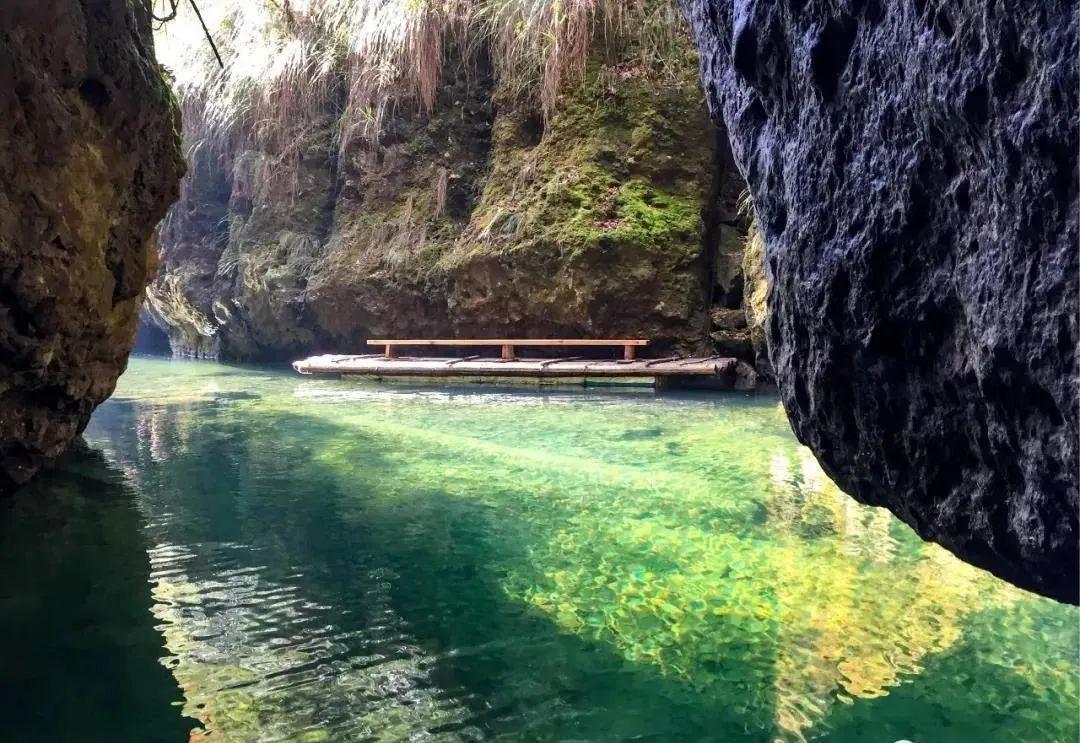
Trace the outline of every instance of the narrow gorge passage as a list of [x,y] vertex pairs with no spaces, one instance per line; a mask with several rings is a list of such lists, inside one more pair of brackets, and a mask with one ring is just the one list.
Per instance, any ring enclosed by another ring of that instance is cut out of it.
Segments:
[[979,0],[0,0],[0,737],[8,741],[251,743],[267,741],[746,741],[750,743],[1067,743],[1080,738],[1080,521],[1077,335],[1080,322],[1079,20],[1070,2]]

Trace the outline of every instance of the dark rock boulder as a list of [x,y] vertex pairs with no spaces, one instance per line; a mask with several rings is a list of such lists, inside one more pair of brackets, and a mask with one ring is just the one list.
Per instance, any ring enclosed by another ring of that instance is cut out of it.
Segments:
[[1075,604],[1078,599],[1077,245],[1077,16],[1073,2],[1010,3],[993,0],[775,0],[681,0],[702,51],[702,74],[712,106],[729,128],[735,157],[749,185],[766,243],[766,262],[771,281],[767,330],[771,361],[796,435],[814,451],[831,477],[861,502],[886,506],[924,537],[1020,586]]
[[0,4],[0,492],[28,480],[39,468],[63,453],[85,426],[93,409],[111,393],[134,341],[143,289],[155,270],[151,233],[176,195],[183,170],[175,105],[155,61],[146,6],[133,0],[6,0]]

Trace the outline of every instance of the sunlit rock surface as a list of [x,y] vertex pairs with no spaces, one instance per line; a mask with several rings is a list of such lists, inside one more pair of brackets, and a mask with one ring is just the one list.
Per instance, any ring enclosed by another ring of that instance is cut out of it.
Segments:
[[[162,227],[162,267],[149,292],[147,323],[167,331],[175,354],[233,359],[293,359],[321,352],[360,350],[370,337],[648,337],[659,356],[672,350],[734,352],[754,361],[747,324],[716,323],[713,307],[741,318],[745,282],[742,265],[745,220],[736,206],[744,185],[731,159],[726,137],[710,122],[698,79],[696,52],[677,10],[657,2],[664,10],[657,22],[679,24],[677,39],[662,60],[644,55],[636,43],[608,44],[598,20],[593,51],[562,88],[552,111],[515,87],[492,64],[487,40],[464,53],[450,42],[430,111],[401,88],[376,137],[356,135],[362,121],[343,111],[345,89],[331,86],[325,96],[307,96],[278,123],[288,136],[215,138],[204,135],[215,106],[185,103],[185,132],[194,156],[183,196]],[[346,70],[339,66],[329,76],[344,79]],[[235,50],[222,46],[227,64]]]
[[1073,3],[1051,1],[1016,7],[984,1],[734,2],[723,0],[682,0],[702,53],[702,73],[711,104],[730,129],[734,155],[747,179],[767,243],[766,262],[772,280],[768,329],[770,354],[793,428],[842,488],[863,502],[887,506],[925,537],[1019,585],[1075,604],[1078,598],[1077,459],[1077,19]]
[[7,0],[0,5],[0,492],[28,480],[41,466],[62,454],[86,424],[94,407],[110,394],[134,343],[141,293],[154,272],[151,232],[177,194],[182,165],[175,108],[154,60],[149,19],[143,4],[127,0],[100,0],[96,2]]

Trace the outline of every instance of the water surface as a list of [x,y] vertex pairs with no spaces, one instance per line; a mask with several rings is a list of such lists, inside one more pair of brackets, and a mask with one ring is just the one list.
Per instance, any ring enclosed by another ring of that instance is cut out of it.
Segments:
[[[18,703],[0,701],[0,733],[34,731],[34,714],[60,721],[33,740],[71,740],[62,729],[99,714],[122,740],[184,739],[177,726],[206,741],[895,741],[1076,741],[1078,611],[1023,593],[923,542],[884,510],[862,507],[840,493],[793,437],[775,398],[400,387],[295,377],[289,371],[136,359],[85,434],[90,448],[36,486],[36,495],[63,492],[55,519],[19,498],[0,507],[0,631],[20,660],[3,683],[19,688]],[[53,693],[104,678],[116,695]],[[70,660],[62,647],[81,647],[90,660]],[[81,607],[75,620],[63,614],[68,599]],[[27,602],[45,584],[49,602]]]

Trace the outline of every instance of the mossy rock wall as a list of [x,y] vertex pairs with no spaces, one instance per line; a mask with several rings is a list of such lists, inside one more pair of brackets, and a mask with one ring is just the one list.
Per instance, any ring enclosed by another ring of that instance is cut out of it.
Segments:
[[695,71],[688,63],[683,79],[662,81],[640,66],[592,63],[582,83],[564,95],[541,137],[537,135],[536,114],[509,106],[494,121],[490,173],[467,230],[437,265],[451,277],[449,299],[457,330],[464,335],[513,334],[523,325],[536,334],[649,337],[661,344],[688,350],[701,348],[706,337],[708,288],[704,225],[712,189],[712,126],[698,98]]
[[492,149],[493,83],[481,62],[478,70],[466,75],[458,64],[447,66],[435,109],[428,114],[403,104],[376,143],[360,140],[347,144],[339,164],[341,188],[333,210],[333,225],[319,260],[313,265],[306,300],[313,319],[332,350],[354,348],[366,338],[379,335],[432,337],[453,335],[455,329],[448,299],[451,276],[439,267],[439,261],[465,233],[488,175]]
[[[696,56],[688,40],[663,69],[642,64],[636,52],[594,54],[580,77],[568,83],[551,115],[501,89],[482,58],[448,63],[434,111],[400,103],[377,142],[355,139],[340,147],[332,110],[325,111],[325,127],[308,124],[296,133],[303,159],[282,163],[280,152],[243,149],[204,155],[164,233],[164,266],[151,292],[150,322],[168,331],[175,352],[238,359],[287,359],[312,352],[359,352],[365,338],[381,336],[647,337],[657,351],[705,352],[713,348],[709,306],[733,287],[716,288],[719,264],[741,271],[742,240],[720,241],[721,223],[741,234],[733,203],[742,185],[733,167],[724,169],[726,140],[709,120],[698,81]],[[268,179],[277,170],[290,175]]]

